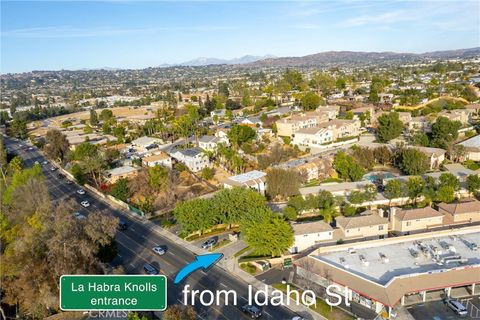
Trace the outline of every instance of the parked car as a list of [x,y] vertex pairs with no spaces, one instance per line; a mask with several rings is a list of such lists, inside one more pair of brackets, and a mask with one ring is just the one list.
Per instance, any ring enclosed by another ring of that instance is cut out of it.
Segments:
[[464,317],[462,316],[467,316],[468,313],[466,307],[460,302],[459,301],[448,298],[444,300],[445,304],[458,315]]
[[217,242],[218,241],[214,238],[211,238],[207,240],[203,243],[202,242],[201,248],[205,249],[209,249],[214,246]]
[[147,263],[143,265],[143,268],[146,273],[150,275],[157,275],[159,272],[155,267],[148,263]]
[[70,180],[67,180],[66,183],[68,185],[70,185],[74,183]]
[[49,169],[52,171],[58,170],[57,169],[57,168],[53,166]]
[[118,228],[118,229],[122,231],[127,230],[128,226],[128,224],[124,221],[120,219],[119,221]]
[[83,201],[82,200],[81,205],[86,208],[90,206],[90,205],[89,201]]
[[247,314],[252,318],[258,318],[262,316],[262,314],[261,310],[257,306],[251,305],[245,305],[241,307],[242,312],[246,313]]
[[37,161],[34,162],[35,165],[39,165],[39,162]]
[[76,191],[78,193],[76,194],[84,195],[85,194],[85,190],[81,189],[80,189]]
[[260,260],[262,261],[257,261],[257,264],[261,267],[262,271],[264,271],[268,270],[271,266],[269,262],[268,261]]
[[74,212],[73,214],[75,218],[82,220],[87,218],[86,217],[86,216],[82,214],[79,212]]
[[164,247],[160,246],[156,246],[152,248],[153,251],[159,255],[164,255],[166,253],[166,249],[165,251]]
[[44,165],[48,164],[48,161],[45,160],[41,163]]
[[475,251],[479,250],[478,249],[478,247],[476,243],[472,242],[470,242],[466,241],[466,243],[470,250]]

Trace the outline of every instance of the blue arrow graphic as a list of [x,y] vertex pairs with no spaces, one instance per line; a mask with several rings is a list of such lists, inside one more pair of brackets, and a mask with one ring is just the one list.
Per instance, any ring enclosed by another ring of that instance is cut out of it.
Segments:
[[184,280],[185,278],[195,271],[201,268],[205,270],[212,266],[217,262],[223,257],[223,253],[210,253],[212,254],[197,255],[194,261],[188,264],[181,269],[176,275],[174,280],[174,284],[177,284]]

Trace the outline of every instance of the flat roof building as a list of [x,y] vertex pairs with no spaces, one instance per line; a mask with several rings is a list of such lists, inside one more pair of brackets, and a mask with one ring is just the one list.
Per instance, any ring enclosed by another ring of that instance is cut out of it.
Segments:
[[440,231],[434,234],[428,233],[319,248],[307,257],[302,258],[295,262],[299,276],[311,279],[318,285],[326,287],[335,283],[337,292],[344,296],[346,289],[348,300],[357,302],[379,313],[385,309],[390,316],[393,308],[410,303],[418,303],[427,301],[427,295],[438,291],[444,295],[450,296],[453,288],[461,287],[472,293],[477,291],[476,285],[480,283],[480,257],[477,247],[480,241],[480,231],[474,227],[467,227],[454,231],[448,230]]
[[266,189],[266,173],[258,170],[254,170],[249,172],[248,172],[227,178],[224,182],[224,188],[243,187],[247,187],[253,189],[257,191],[264,196]]

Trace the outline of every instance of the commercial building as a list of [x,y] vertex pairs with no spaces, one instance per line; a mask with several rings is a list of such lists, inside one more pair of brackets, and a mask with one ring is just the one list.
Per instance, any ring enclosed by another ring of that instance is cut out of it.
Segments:
[[320,247],[308,256],[295,261],[298,275],[313,282],[316,286],[325,287],[336,285],[330,288],[342,296],[346,296],[348,300],[357,302],[366,307],[390,317],[396,307],[408,304],[422,303],[432,299],[439,299],[446,296],[451,296],[460,291],[468,295],[478,292],[480,280],[480,262],[477,248],[480,237],[480,233],[476,227],[466,227],[455,231],[447,230],[434,233],[429,233],[324,247]]

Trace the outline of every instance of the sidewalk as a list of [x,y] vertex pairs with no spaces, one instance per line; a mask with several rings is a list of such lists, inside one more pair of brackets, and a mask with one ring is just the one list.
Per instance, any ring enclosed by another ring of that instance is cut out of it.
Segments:
[[[100,197],[97,193],[92,193],[98,198],[102,200],[110,206],[125,213],[132,218],[143,225],[151,231],[156,233],[161,236],[166,238],[191,252],[196,255],[200,255],[209,253],[208,251],[198,247],[155,224],[147,219],[141,217],[123,208],[112,202],[107,198]],[[252,287],[258,290],[265,290],[266,285],[251,275],[239,268],[235,257],[231,256],[226,259],[221,259],[216,265],[223,269],[231,275],[236,277],[244,281],[248,284],[252,285]],[[296,313],[306,319],[323,320],[329,320],[302,304],[298,305],[291,305],[285,305],[285,307]],[[267,285],[269,292],[275,289]],[[286,295],[284,295],[284,299],[286,300]]]
[[[258,290],[265,290],[265,284],[246,272],[239,268],[235,257],[231,256],[221,260],[217,264],[217,266],[223,269],[231,275],[236,277],[244,281],[248,284],[252,285],[252,287]],[[146,220],[135,217],[137,220],[141,221],[147,228],[156,233],[183,247],[197,255],[209,253],[207,251],[195,246],[185,240],[180,238],[166,230]],[[287,308],[307,319],[324,320],[329,320],[301,304],[299,305],[286,305]],[[271,292],[274,288],[267,285],[268,290]],[[129,212],[127,213],[131,216],[134,216]],[[284,297],[286,299],[285,294]]]

